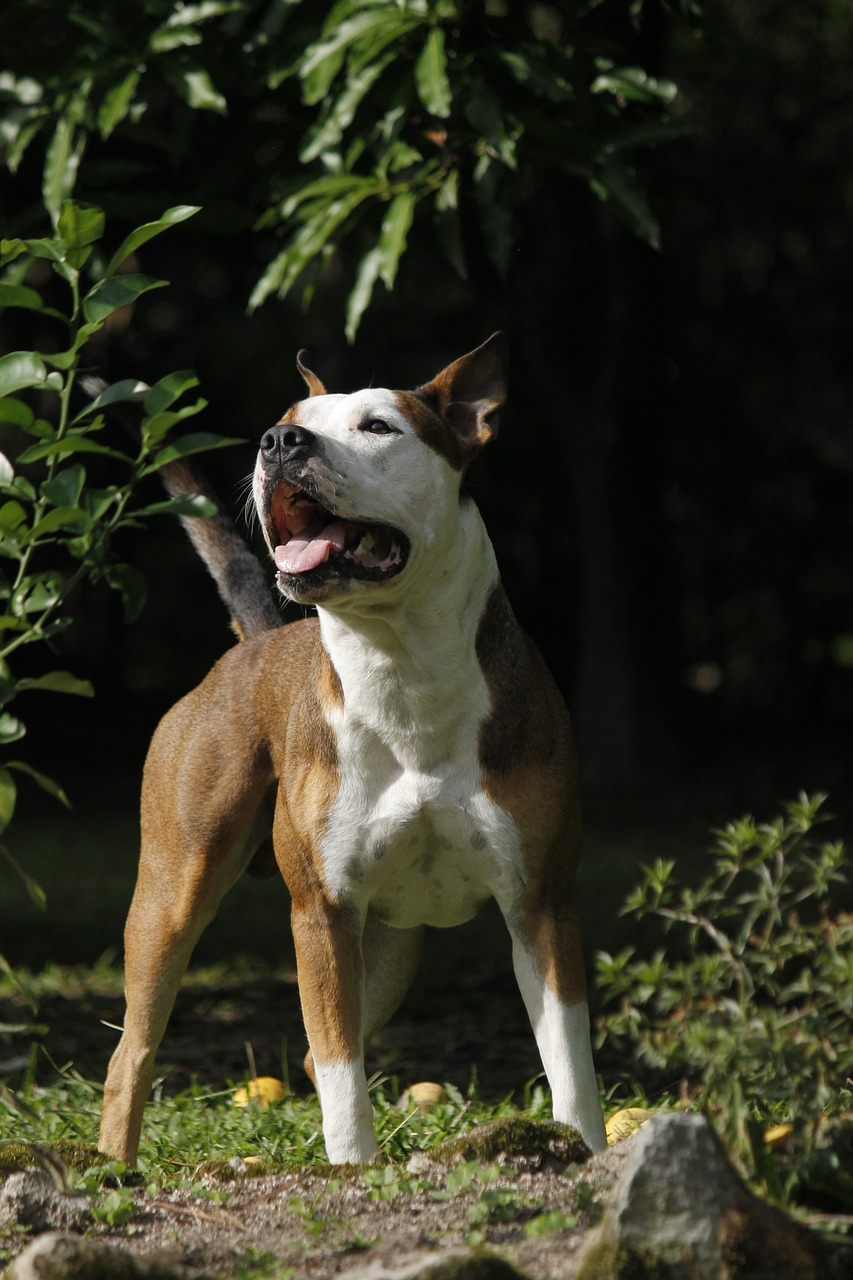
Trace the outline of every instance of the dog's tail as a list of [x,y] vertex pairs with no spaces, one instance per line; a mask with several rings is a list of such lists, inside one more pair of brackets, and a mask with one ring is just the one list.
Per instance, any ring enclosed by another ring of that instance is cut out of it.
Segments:
[[180,520],[190,540],[215,582],[220,595],[229,611],[232,628],[241,640],[281,626],[283,620],[276,606],[269,582],[258,559],[244,540],[234,523],[223,511],[221,502],[205,477],[184,458],[164,464],[159,473],[169,496],[202,495],[217,507],[218,513],[211,517],[181,516]]
[[[223,505],[204,475],[186,459],[178,459],[160,467],[159,474],[169,496],[201,495],[216,506],[218,514],[211,517],[180,516],[181,522],[194,547],[216,583],[219,593],[229,612],[232,628],[240,640],[247,639],[261,632],[280,627],[283,622],[261,564],[241,535],[233,521],[223,513]],[[141,418],[132,406],[119,403],[110,406],[108,412],[138,442]],[[108,385],[99,377],[87,373],[81,380],[81,387],[89,397],[96,398]]]

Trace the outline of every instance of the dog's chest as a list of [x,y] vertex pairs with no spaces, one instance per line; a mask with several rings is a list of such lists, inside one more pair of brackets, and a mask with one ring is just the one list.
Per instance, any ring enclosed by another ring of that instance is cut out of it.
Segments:
[[478,757],[479,728],[488,710],[488,696],[480,676],[468,686],[459,712],[443,735],[413,730],[395,733],[393,724],[341,718],[334,725],[340,764],[340,784],[321,843],[324,874],[332,899],[375,914],[394,927],[406,928],[418,925],[452,926],[471,918],[487,898],[511,899],[519,883],[520,851],[517,831],[510,817],[490,799],[483,786]]

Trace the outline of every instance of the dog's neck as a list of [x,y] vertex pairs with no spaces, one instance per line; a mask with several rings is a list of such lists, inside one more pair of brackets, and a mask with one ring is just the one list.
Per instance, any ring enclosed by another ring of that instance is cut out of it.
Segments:
[[477,628],[490,595],[499,578],[493,547],[474,503],[465,501],[458,508],[458,525],[424,552],[418,563],[408,566],[414,577],[403,592],[378,591],[373,599],[363,598],[318,608],[322,639],[340,682],[343,698],[342,720],[351,727],[369,731],[398,753],[412,754],[420,765],[433,763],[450,751],[460,726],[486,713],[488,697],[476,654]]

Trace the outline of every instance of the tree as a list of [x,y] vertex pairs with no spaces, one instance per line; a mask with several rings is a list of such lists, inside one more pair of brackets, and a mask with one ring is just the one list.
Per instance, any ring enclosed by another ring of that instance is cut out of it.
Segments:
[[[621,294],[636,287],[621,276],[630,254],[612,228],[609,211],[649,246],[659,244],[658,223],[636,166],[649,149],[684,133],[675,85],[654,72],[662,11],[656,3],[510,4],[500,0],[346,0],[327,7],[274,0],[202,0],[194,5],[148,0],[134,6],[31,0],[6,16],[0,38],[8,68],[0,80],[7,162],[16,179],[11,200],[19,230],[34,217],[29,195],[38,170],[47,203],[75,194],[104,208],[110,217],[152,217],[165,199],[207,206],[208,230],[238,232],[242,249],[251,226],[268,258],[249,295],[252,309],[271,297],[339,297],[341,275],[346,280],[341,327],[352,342],[381,282],[388,291],[425,283],[426,293],[487,300],[500,322],[517,328],[523,386],[534,384],[542,422],[529,425],[533,445],[557,461],[559,504],[575,493],[583,623],[580,633],[581,727],[594,773],[623,776],[637,760],[639,703],[619,561],[625,518],[618,464],[604,442],[613,418],[612,370],[628,337],[616,322]],[[612,297],[602,300],[599,282],[589,282],[588,325],[602,341],[592,380],[566,387],[565,295],[589,258],[608,262]],[[574,618],[552,601],[548,628],[574,634]],[[673,5],[695,17],[695,4]]]

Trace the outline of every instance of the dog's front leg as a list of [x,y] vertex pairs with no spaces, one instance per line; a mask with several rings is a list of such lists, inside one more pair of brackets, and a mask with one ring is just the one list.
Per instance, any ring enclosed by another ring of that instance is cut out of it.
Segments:
[[551,1091],[554,1119],[577,1130],[592,1151],[603,1150],[607,1143],[592,1055],[579,922],[574,908],[569,903],[558,911],[549,906],[540,910],[510,913],[508,921],[513,943],[513,960],[517,981],[528,1012]]
[[363,922],[354,911],[330,905],[326,900],[313,899],[309,904],[294,903],[292,922],[300,997],[313,1066],[313,1074],[321,1104],[326,1150],[330,1163],[367,1163],[378,1151],[373,1126],[373,1114],[365,1077],[363,1040],[364,966],[362,951]]

